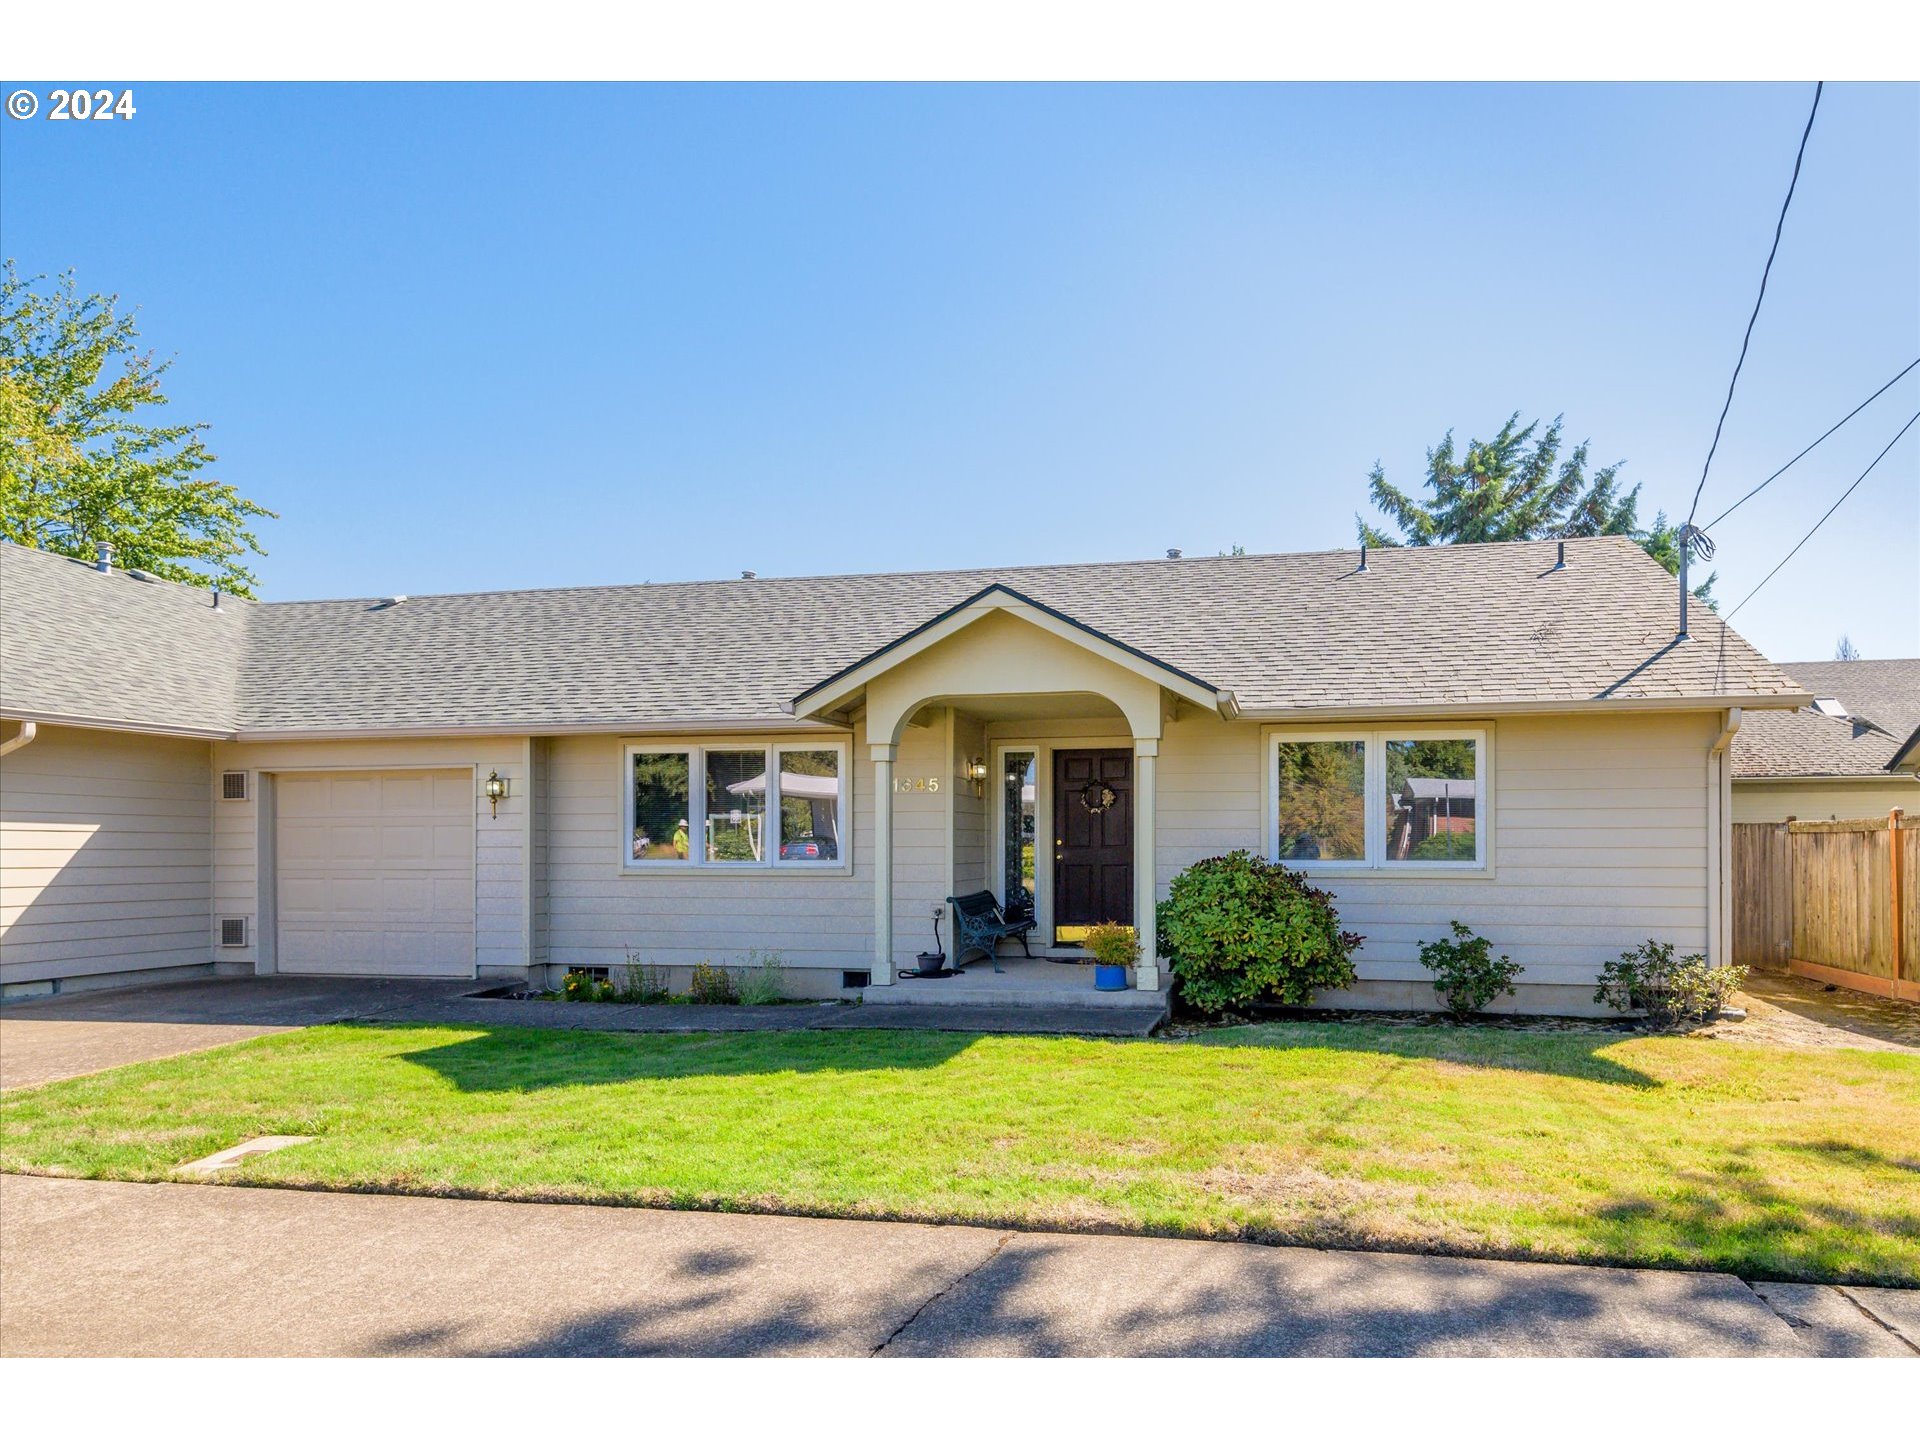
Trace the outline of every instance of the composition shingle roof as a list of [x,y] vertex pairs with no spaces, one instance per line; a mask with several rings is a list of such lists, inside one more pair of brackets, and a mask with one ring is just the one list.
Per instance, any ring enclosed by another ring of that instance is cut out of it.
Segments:
[[[235,719],[241,731],[372,731],[453,726],[504,730],[783,722],[792,697],[992,584],[1002,584],[1235,697],[1243,712],[1307,714],[1399,706],[1794,700],[1802,691],[1704,607],[1694,607],[1693,640],[1674,642],[1675,581],[1628,539],[1608,537],[1567,541],[1565,567],[1556,571],[1554,542],[1374,551],[1360,574],[1357,551],[423,596],[393,606],[366,599],[242,606]],[[151,596],[157,589],[8,546],[9,634],[14,592],[82,629],[108,618],[86,586]],[[94,636],[62,673],[105,675],[132,664],[141,670],[140,696],[156,696],[168,665],[116,636]],[[36,710],[43,695],[41,667],[53,659],[46,619],[8,667],[9,712]],[[203,678],[211,660],[196,654],[181,663]]]
[[209,590],[162,581],[142,581],[123,569],[101,574],[88,563],[54,554],[0,542],[0,708],[42,719],[69,718],[98,724],[228,734],[236,730],[242,650],[254,605],[225,596],[216,610]]
[[1880,661],[1813,662],[1783,665],[1781,669],[1817,698],[1833,698],[1845,706],[1849,719],[1830,716],[1813,709],[1755,712],[1744,719],[1733,746],[1734,775],[1746,779],[1871,776],[1885,773],[1920,726],[1920,658]]

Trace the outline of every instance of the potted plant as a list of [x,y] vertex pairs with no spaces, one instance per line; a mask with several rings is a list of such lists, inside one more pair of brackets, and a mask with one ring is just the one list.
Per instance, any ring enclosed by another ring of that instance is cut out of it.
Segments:
[[1128,988],[1128,969],[1137,964],[1140,956],[1139,941],[1133,927],[1110,922],[1104,922],[1090,928],[1082,943],[1093,958],[1095,967],[1095,989],[1101,991],[1122,991]]

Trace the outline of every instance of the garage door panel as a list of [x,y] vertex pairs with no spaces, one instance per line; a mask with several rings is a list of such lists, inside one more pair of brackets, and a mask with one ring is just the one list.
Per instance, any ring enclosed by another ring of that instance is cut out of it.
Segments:
[[378,778],[338,775],[327,777],[323,783],[329,787],[326,807],[328,812],[338,817],[374,816],[381,813],[381,791]]
[[433,808],[434,785],[431,779],[419,776],[390,775],[382,778],[380,786],[381,813],[388,815],[430,812]]
[[476,793],[473,789],[470,775],[466,772],[442,771],[434,774],[431,805],[435,812],[451,812],[469,819],[474,812]]
[[283,777],[277,786],[278,964],[288,972],[416,976],[473,974],[474,945],[473,813],[470,771],[359,772]]
[[376,832],[377,852],[382,859],[391,862],[414,863],[433,860],[435,856],[435,830],[427,823],[393,821]]

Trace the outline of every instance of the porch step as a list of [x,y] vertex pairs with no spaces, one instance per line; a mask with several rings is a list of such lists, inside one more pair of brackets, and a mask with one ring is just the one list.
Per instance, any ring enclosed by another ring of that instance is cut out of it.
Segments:
[[1039,984],[1010,975],[995,975],[989,971],[976,977],[971,972],[948,979],[932,980],[900,978],[890,985],[869,985],[859,992],[863,1005],[995,1007],[1021,1009],[1063,1007],[1144,1012],[1165,1015],[1169,999],[1165,991],[1096,991],[1090,973],[1078,984]]

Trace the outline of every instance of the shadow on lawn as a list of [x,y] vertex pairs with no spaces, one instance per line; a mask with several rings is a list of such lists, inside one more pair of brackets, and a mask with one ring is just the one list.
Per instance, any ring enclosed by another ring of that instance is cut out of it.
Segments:
[[1405,1061],[1438,1061],[1480,1068],[1560,1076],[1639,1089],[1659,1089],[1663,1082],[1603,1054],[1623,1039],[1621,1035],[1568,1032],[1538,1034],[1469,1026],[1408,1028],[1277,1022],[1208,1032],[1187,1042],[1214,1048],[1298,1049],[1373,1054]]
[[619,1034],[503,1027],[454,1042],[399,1054],[399,1058],[433,1071],[464,1092],[512,1092],[657,1079],[927,1069],[941,1065],[969,1047],[977,1036],[946,1032]]
[[[1920,1284],[1920,1215],[1905,1184],[1890,1192],[1874,1170],[1911,1171],[1914,1161],[1891,1157],[1869,1147],[1834,1141],[1778,1147],[1832,1162],[1835,1172],[1800,1183],[1781,1183],[1770,1175],[1763,1147],[1757,1154],[1744,1145],[1710,1171],[1676,1170],[1664,1176],[1656,1191],[1646,1194],[1618,1193],[1591,1211],[1597,1219],[1652,1240],[1669,1239],[1682,1263],[1727,1265],[1726,1253],[1740,1255],[1746,1273],[1776,1278],[1905,1286]],[[1881,1244],[1879,1255],[1869,1254],[1862,1247],[1869,1237]],[[1871,1178],[1881,1180],[1879,1189],[1867,1188]]]

